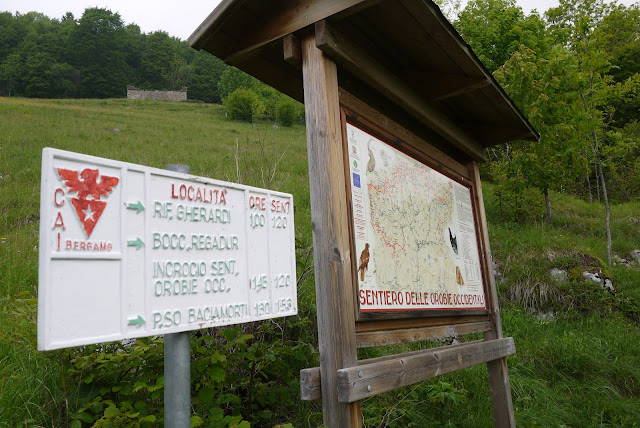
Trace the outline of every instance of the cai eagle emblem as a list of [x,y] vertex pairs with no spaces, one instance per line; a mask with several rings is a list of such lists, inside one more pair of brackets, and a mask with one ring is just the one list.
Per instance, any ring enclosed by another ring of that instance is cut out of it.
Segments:
[[60,168],[56,168],[61,179],[68,188],[68,193],[72,193],[77,192],[77,198],[70,198],[76,213],[88,237],[90,237],[93,230],[101,216],[107,204],[108,203],[99,199],[106,197],[112,192],[119,182],[117,177],[101,175],[98,169],[84,169],[79,175],[78,171]]

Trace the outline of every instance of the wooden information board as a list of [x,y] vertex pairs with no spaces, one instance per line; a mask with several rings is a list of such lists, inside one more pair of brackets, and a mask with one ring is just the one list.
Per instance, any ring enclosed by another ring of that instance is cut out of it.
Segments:
[[346,128],[349,172],[348,177],[354,247],[357,287],[357,299],[360,313],[397,312],[455,309],[486,309],[484,286],[470,185],[443,174],[354,125],[347,123]]

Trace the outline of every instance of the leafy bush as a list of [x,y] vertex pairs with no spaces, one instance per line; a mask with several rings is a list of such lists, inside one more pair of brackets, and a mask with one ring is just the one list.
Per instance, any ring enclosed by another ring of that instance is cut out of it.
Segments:
[[260,118],[264,112],[265,107],[263,103],[257,95],[251,89],[237,89],[226,98],[223,103],[230,117],[235,120],[246,121],[251,121]]
[[295,101],[288,99],[283,99],[278,105],[278,121],[281,126],[285,126],[289,127],[293,125],[297,118],[297,107]]
[[[299,387],[296,381],[300,368],[309,364],[310,350],[303,344],[287,344],[280,333],[282,327],[272,322],[246,324],[242,327],[199,331],[191,334],[191,401],[192,409],[191,426],[249,428],[250,422],[259,426],[273,426],[293,411],[292,396],[298,395]],[[66,371],[71,383],[79,385],[77,393],[69,398],[71,426],[80,428],[84,423],[96,426],[158,426],[164,422],[163,394],[164,390],[163,362],[164,358],[164,338],[152,339],[140,339],[128,348],[119,343],[80,348],[68,353],[70,366]]]

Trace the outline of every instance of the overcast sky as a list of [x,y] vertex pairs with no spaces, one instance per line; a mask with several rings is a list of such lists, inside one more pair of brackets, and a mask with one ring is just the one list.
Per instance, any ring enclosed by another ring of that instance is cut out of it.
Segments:
[[[0,0],[0,11],[4,11],[25,13],[31,11],[40,12],[52,18],[60,18],[67,12],[72,12],[76,18],[80,18],[87,7],[103,7],[120,14],[126,24],[134,23],[140,26],[141,30],[146,33],[160,30],[167,31],[170,35],[186,40],[198,26],[214,9],[221,0],[186,0],[182,1],[170,0]],[[541,14],[551,7],[557,6],[558,0],[516,0],[527,14],[535,7]],[[625,4],[630,5],[634,0],[621,0]]]

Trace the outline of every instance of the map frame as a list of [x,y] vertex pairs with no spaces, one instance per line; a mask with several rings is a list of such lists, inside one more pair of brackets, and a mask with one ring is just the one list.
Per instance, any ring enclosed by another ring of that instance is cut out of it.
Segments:
[[[399,136],[406,129],[387,129],[378,122],[373,122],[343,106],[341,110],[342,142],[344,159],[344,168],[346,191],[346,200],[349,213],[349,234],[351,253],[355,317],[357,321],[388,320],[397,320],[423,318],[441,318],[451,317],[472,319],[477,316],[484,317],[490,314],[492,305],[489,290],[490,285],[488,277],[487,267],[484,262],[485,248],[482,242],[480,219],[477,210],[474,183],[470,177],[463,176],[448,167],[446,160],[425,153],[424,147],[417,146],[414,141],[407,141]],[[475,237],[474,247],[478,254],[481,289],[484,307],[464,308],[456,307],[434,308],[362,310],[359,297],[360,285],[358,279],[360,258],[356,248],[356,244],[352,190],[353,184],[349,153],[349,142],[347,134],[348,124],[362,131],[427,168],[434,171],[463,186],[469,190]],[[435,147],[420,137],[420,143],[427,147]]]

